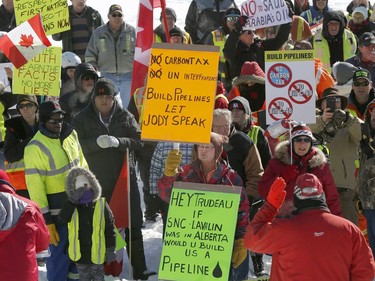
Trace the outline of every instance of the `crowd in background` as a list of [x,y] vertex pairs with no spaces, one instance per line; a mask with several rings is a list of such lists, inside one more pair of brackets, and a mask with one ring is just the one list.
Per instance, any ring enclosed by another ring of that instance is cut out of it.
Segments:
[[[142,228],[144,221],[155,222],[160,215],[165,229],[170,197],[175,181],[242,186],[228,280],[244,280],[251,276],[270,276],[271,280],[373,280],[375,276],[375,139],[375,96],[373,85],[375,78],[375,11],[368,0],[354,0],[348,4],[347,11],[336,10],[325,0],[285,0],[282,6],[288,10],[289,22],[258,29],[246,29],[248,19],[233,0],[192,0],[186,16],[184,28],[176,26],[177,14],[170,6],[165,9],[166,23],[160,14],[160,24],[153,31],[153,41],[174,44],[214,45],[220,48],[219,66],[210,143],[205,145],[182,143],[177,147],[171,142],[141,141],[143,105],[147,81],[132,94],[131,87],[137,29],[127,23],[121,4],[110,5],[106,20],[84,0],[70,0],[69,7],[70,30],[53,35],[54,40],[62,40],[61,92],[45,96],[13,94],[0,82],[2,154],[0,182],[0,269],[7,280],[38,280],[38,265],[46,264],[48,280],[104,280],[105,275],[120,276],[124,249],[115,248],[119,237],[124,239],[135,280],[146,280],[157,273],[147,268],[143,243]],[[266,125],[265,51],[312,50],[314,57],[316,121],[313,125],[287,119]],[[125,161],[129,168],[130,190],[128,201],[131,215],[127,226],[119,227],[110,208]],[[13,0],[3,0],[0,9],[0,30],[2,36],[16,27]],[[272,254],[271,273],[265,270],[263,254]],[[143,183],[144,214],[142,214],[137,174]],[[11,86],[13,69],[5,68]],[[36,254],[48,248],[48,253],[45,258]],[[0,49],[0,63],[8,61]],[[25,262],[14,264],[21,257]]]

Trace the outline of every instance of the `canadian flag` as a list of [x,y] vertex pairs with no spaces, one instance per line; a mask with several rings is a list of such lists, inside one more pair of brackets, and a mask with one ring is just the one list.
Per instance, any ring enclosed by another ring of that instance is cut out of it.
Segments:
[[52,45],[46,36],[41,20],[40,13],[31,18],[27,21],[18,26],[0,39],[0,49],[4,54],[13,64],[18,69],[36,56],[43,51],[47,47]]
[[133,95],[135,90],[140,87],[144,86],[144,81],[147,74],[152,44],[153,42],[153,9],[159,7],[165,7],[165,0],[141,0],[140,2],[138,18],[137,31],[136,43],[134,60],[132,81],[131,88],[131,95]]

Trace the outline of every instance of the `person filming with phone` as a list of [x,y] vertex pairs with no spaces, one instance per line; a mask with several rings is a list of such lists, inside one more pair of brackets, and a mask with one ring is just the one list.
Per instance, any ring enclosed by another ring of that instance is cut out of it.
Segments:
[[352,115],[347,109],[348,103],[348,99],[340,94],[338,89],[329,87],[323,91],[321,98],[316,101],[316,106],[320,111],[316,118],[316,124],[308,124],[313,132],[321,136],[324,140],[329,151],[329,155],[332,172],[341,203],[343,217],[351,221],[358,226],[358,215],[355,206],[354,199],[356,195],[356,176],[358,169],[358,152],[362,135],[361,132],[361,125],[363,121],[357,117]]

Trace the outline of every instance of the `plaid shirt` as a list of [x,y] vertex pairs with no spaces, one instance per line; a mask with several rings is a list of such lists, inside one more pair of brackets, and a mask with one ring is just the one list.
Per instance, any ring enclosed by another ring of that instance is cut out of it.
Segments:
[[[173,149],[173,142],[159,142],[156,147],[151,160],[150,175],[149,184],[150,182],[150,194],[159,194],[158,186],[158,182],[160,178],[164,175],[165,163],[166,159],[168,155],[169,151]],[[181,143],[179,149],[182,153],[182,157],[180,167],[187,164],[191,162],[191,155],[193,147],[193,144]]]

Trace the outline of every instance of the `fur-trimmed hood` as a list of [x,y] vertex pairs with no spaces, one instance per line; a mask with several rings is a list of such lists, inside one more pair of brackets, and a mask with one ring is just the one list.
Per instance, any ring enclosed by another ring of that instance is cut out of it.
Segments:
[[[90,171],[84,168],[80,167],[73,167],[68,173],[66,179],[66,192],[69,199],[78,192],[81,193],[79,197],[83,194],[84,190],[85,189],[76,189],[75,185],[77,176],[82,175],[86,176],[89,180],[91,189],[93,190],[94,194],[93,202],[97,201],[101,196],[101,192],[102,190],[100,185],[94,174]],[[73,196],[76,197],[77,199],[77,196]]]
[[[291,164],[291,157],[289,149],[288,151],[289,141],[283,141],[276,146],[274,154],[274,158],[279,160],[280,161],[285,164]],[[327,159],[323,152],[319,149],[318,149],[313,146],[312,148],[315,152],[314,154],[308,162],[309,167],[311,168],[315,168],[327,163]]]

